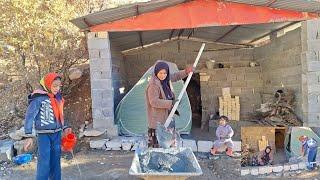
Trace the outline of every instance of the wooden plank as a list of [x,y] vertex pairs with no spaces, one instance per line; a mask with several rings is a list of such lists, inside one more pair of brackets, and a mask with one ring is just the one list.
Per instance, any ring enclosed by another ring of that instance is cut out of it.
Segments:
[[258,144],[259,150],[260,151],[264,150],[268,144],[268,139],[267,141],[266,136],[261,136],[261,140],[258,140]]

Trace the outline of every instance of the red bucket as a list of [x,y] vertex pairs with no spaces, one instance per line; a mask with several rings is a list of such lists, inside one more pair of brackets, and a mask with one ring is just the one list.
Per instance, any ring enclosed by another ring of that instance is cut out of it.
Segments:
[[74,133],[70,133],[62,137],[61,145],[62,151],[69,152],[71,152],[73,149],[76,143],[77,139],[75,134]]

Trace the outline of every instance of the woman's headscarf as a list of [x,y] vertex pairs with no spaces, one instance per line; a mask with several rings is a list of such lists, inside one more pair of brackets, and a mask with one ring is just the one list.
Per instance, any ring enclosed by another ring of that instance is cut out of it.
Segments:
[[63,112],[64,100],[62,97],[61,93],[59,92],[55,95],[51,92],[51,88],[53,81],[57,79],[61,79],[61,77],[59,74],[55,73],[48,73],[40,80],[40,84],[45,91],[46,91],[48,96],[49,96],[53,110],[54,115],[57,121],[60,121],[63,126],[64,124],[64,116]]
[[155,65],[154,72],[154,73],[157,78],[157,74],[163,69],[165,69],[167,73],[167,77],[163,80],[161,80],[159,79],[161,83],[163,90],[165,94],[166,98],[170,100],[174,98],[173,92],[172,91],[170,87],[170,73],[168,64],[164,62],[159,62]]

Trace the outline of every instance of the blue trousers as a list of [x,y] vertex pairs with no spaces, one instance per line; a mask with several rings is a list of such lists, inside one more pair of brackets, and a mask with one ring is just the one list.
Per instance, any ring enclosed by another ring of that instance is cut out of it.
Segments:
[[315,162],[316,161],[317,151],[317,147],[313,148],[310,148],[308,154],[308,164],[307,168],[310,170],[312,170],[316,167],[316,163],[312,163],[311,165],[311,162]]
[[61,132],[55,132],[57,133],[39,134],[37,140],[38,144],[38,150],[37,169],[36,180],[61,180],[61,166],[60,162],[61,150]]

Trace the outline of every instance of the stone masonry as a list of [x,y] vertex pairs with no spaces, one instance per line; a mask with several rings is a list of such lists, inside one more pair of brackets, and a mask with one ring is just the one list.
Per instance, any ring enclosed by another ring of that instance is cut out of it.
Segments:
[[107,130],[107,134],[110,136],[117,136],[118,134],[116,125],[114,125],[114,101],[112,81],[112,66],[110,45],[109,36],[107,32],[90,32],[87,34],[88,40],[88,45],[90,64],[90,68],[92,103],[93,128],[97,129],[101,129],[102,131]]

